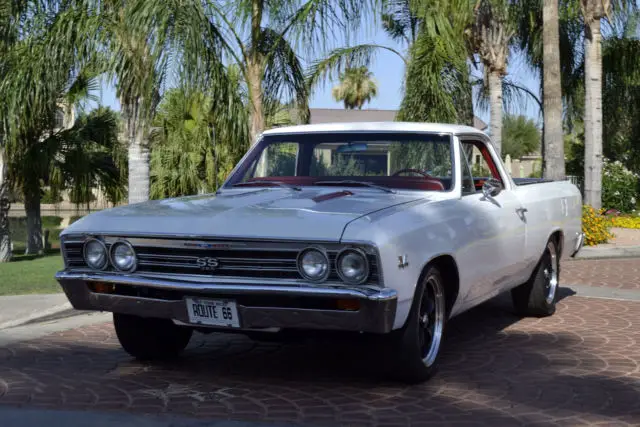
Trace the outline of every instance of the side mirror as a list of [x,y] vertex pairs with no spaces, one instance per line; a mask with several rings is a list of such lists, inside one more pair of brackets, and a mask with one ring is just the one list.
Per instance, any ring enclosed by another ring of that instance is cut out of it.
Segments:
[[503,188],[502,183],[498,180],[494,178],[488,178],[483,184],[482,191],[485,197],[490,198],[495,197],[501,192]]

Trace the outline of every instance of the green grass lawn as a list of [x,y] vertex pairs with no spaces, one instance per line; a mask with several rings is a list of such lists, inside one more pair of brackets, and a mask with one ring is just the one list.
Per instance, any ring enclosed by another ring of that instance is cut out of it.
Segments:
[[40,257],[20,255],[15,255],[12,261],[8,263],[0,263],[0,296],[8,295],[12,295],[61,292],[61,288],[54,278],[55,273],[63,268],[63,261],[59,250],[54,249],[44,256]]

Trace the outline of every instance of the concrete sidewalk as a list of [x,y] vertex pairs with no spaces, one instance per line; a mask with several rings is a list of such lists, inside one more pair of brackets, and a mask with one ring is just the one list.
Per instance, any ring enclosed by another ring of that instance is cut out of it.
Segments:
[[43,320],[58,317],[62,317],[75,313],[68,301],[64,293],[56,294],[41,294],[29,295],[7,296],[0,297],[0,329],[18,326],[27,323],[38,320]]
[[588,247],[586,246],[577,254],[576,259],[596,259],[619,258],[631,258],[640,257],[640,229],[635,229],[613,228],[611,230],[615,237],[608,243]]

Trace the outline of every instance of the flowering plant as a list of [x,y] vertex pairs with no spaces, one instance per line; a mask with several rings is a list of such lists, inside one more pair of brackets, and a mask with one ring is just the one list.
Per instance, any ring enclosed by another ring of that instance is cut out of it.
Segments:
[[606,159],[604,161],[602,185],[602,205],[608,209],[615,209],[622,212],[630,212],[634,210],[636,206],[636,202],[638,183],[638,176],[624,167],[622,163],[618,161],[612,162]]
[[582,230],[585,235],[585,245],[590,246],[608,242],[613,236],[609,230],[611,226],[611,220],[602,215],[603,211],[597,211],[592,207],[584,204],[582,211]]

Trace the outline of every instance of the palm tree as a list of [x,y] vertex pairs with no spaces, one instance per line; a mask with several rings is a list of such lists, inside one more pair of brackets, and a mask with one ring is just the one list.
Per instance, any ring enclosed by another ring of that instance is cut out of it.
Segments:
[[203,193],[214,191],[227,175],[242,155],[244,146],[237,144],[214,144],[215,131],[214,114],[212,98],[201,92],[190,93],[181,88],[168,90],[158,108],[158,112],[154,121],[155,130],[151,136],[154,147],[151,154],[151,197],[155,199]]
[[498,155],[501,155],[502,137],[502,111],[503,105],[502,80],[507,72],[507,63],[511,39],[515,33],[514,24],[510,7],[508,2],[503,0],[479,0],[474,9],[475,18],[471,33],[471,43],[483,63],[488,82],[490,101],[490,110],[491,114],[490,123],[494,146]]
[[543,0],[542,23],[543,32],[542,39],[543,72],[542,76],[543,94],[544,138],[542,174],[544,178],[557,180],[565,178],[565,160],[563,135],[562,100],[562,92],[560,70],[560,45],[558,0]]
[[[12,248],[8,216],[10,207],[9,198],[8,167],[9,155],[7,147],[10,136],[8,127],[9,107],[7,102],[3,102],[0,108],[1,125],[0,130],[0,263],[9,261],[12,256]],[[32,11],[33,3],[26,2],[0,2],[0,78],[4,79],[12,70],[6,58],[15,46],[22,28],[21,24],[26,25],[30,21],[24,19]]]
[[[323,47],[332,32],[346,32],[357,27],[361,17],[367,14],[375,0],[346,0],[338,2],[331,0],[277,0],[269,2],[258,0],[241,0],[233,2],[204,1],[202,16],[207,26],[211,27],[208,17],[213,16],[216,31],[208,30],[203,51],[198,52],[198,58],[217,56],[220,52],[210,50],[212,46],[220,46],[226,58],[240,70],[247,91],[250,116],[250,134],[253,140],[265,129],[265,105],[276,100],[286,104],[294,103],[305,122],[308,118],[308,106],[309,90],[297,47],[312,52]],[[210,70],[201,68],[204,75],[210,75]],[[205,81],[213,81],[208,76]]]
[[[579,43],[582,31],[579,13],[575,6],[575,0],[562,0],[558,8],[558,3],[536,0],[523,0],[515,4],[517,19],[517,44],[531,66],[539,72],[542,96],[541,111],[543,115],[543,139],[541,148],[543,159],[543,177],[551,179],[562,179],[565,174],[565,160],[563,138],[563,121],[570,130],[574,119],[583,115],[576,113],[575,105],[581,105],[579,84],[582,74],[582,53]],[[567,114],[562,117],[565,105]],[[553,28],[557,18],[557,30]]]
[[472,94],[469,73],[468,59],[470,54],[468,39],[468,31],[472,23],[473,12],[469,0],[440,0],[432,2],[422,2],[415,6],[410,2],[418,26],[417,37],[410,48],[405,77],[405,93],[397,119],[412,121],[439,121],[472,124],[473,118]]
[[585,33],[584,45],[585,51],[585,146],[584,195],[585,203],[597,209],[601,208],[603,159],[602,154],[602,67],[601,48],[602,38],[600,21],[609,15],[610,2],[605,2],[601,0],[581,0],[581,6],[584,17]]
[[520,159],[522,156],[536,152],[540,147],[540,132],[534,121],[522,115],[515,116],[515,115],[508,114],[504,117],[502,130],[503,132],[503,140],[502,153],[504,156],[509,155],[513,159]]
[[590,205],[597,209],[601,208],[602,196],[602,173],[603,169],[602,120],[602,45],[601,20],[605,18],[610,19],[613,10],[612,6],[622,11],[628,8],[637,8],[634,0],[619,0],[615,2],[600,0],[581,0],[580,4],[584,20],[584,46],[585,110],[584,118],[585,132],[585,160],[584,193],[585,203]]
[[340,84],[332,89],[333,98],[337,101],[343,101],[345,109],[361,109],[365,102],[370,102],[377,94],[377,85],[371,72],[364,66],[363,67],[349,68],[340,76]]

